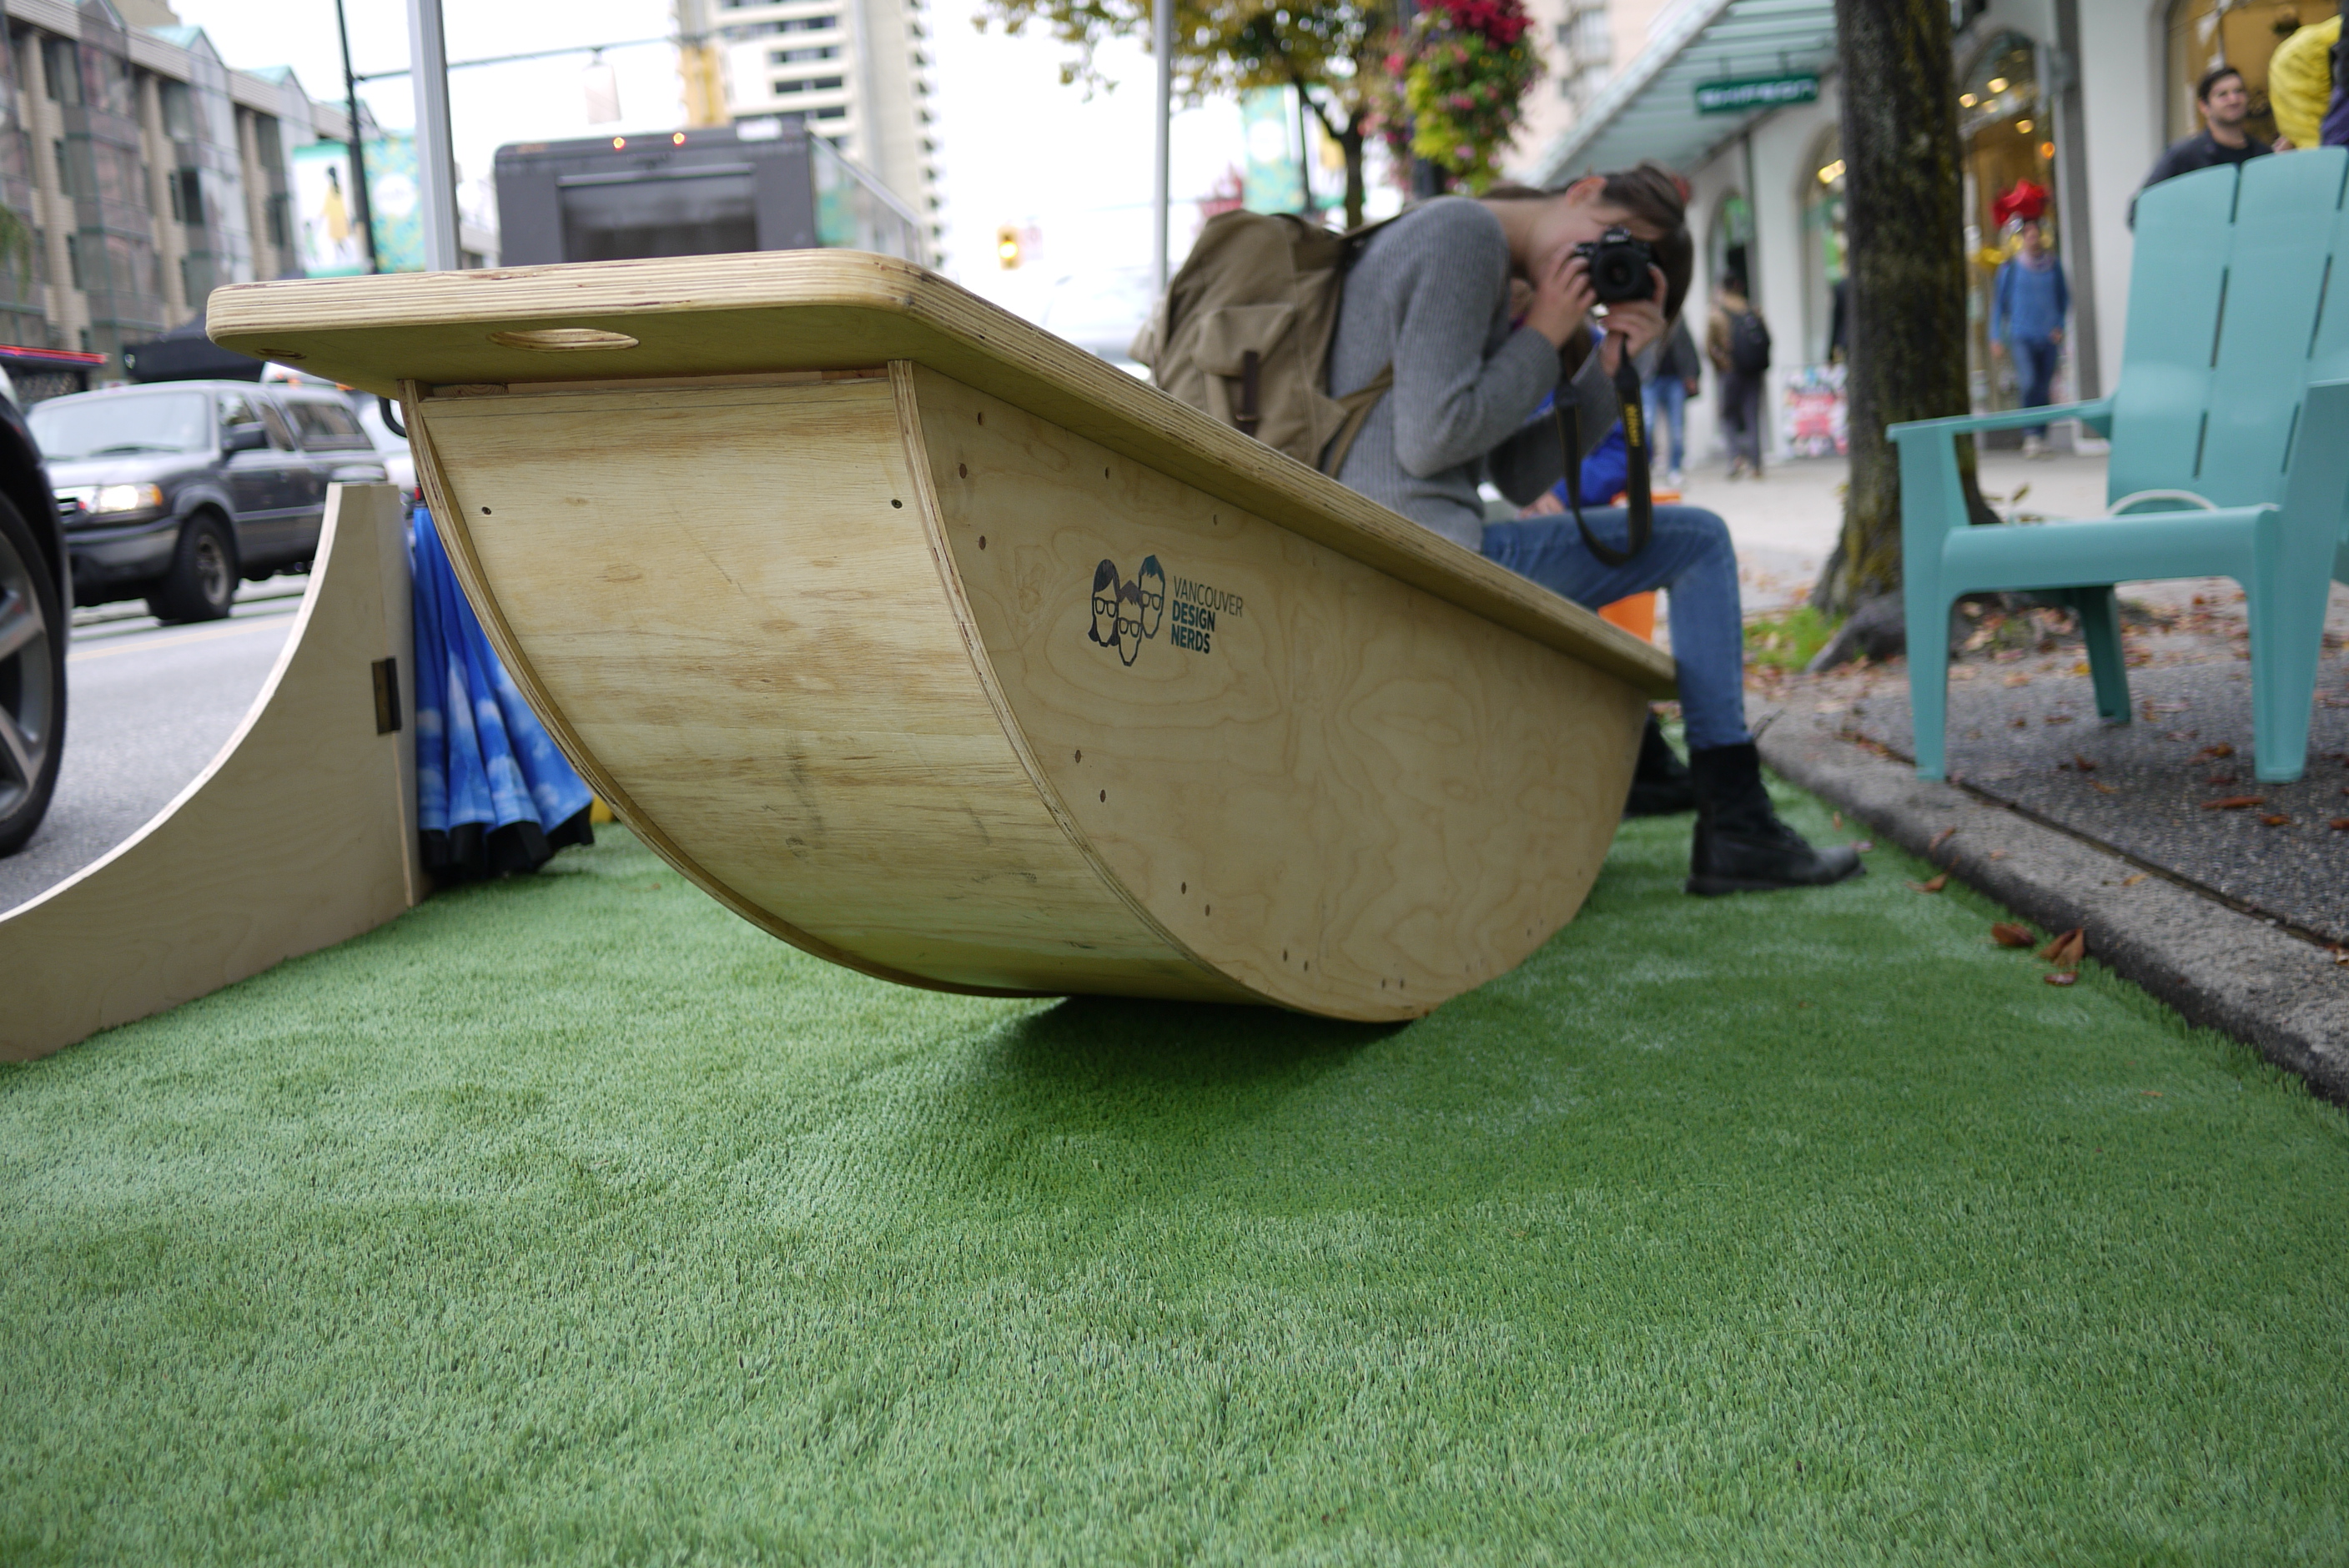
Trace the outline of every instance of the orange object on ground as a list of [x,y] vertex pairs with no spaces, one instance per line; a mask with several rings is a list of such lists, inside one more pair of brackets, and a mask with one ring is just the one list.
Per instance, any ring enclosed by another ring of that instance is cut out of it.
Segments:
[[1656,619],[1656,591],[1651,591],[1629,596],[1601,607],[1599,613],[1604,620],[1644,640],[1653,641]]

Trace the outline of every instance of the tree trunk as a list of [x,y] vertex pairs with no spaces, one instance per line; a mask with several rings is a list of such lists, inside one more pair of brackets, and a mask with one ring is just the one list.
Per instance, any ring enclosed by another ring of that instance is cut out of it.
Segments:
[[[1884,433],[1886,424],[1969,412],[1961,178],[1948,0],[1837,0],[1851,328],[1847,387],[1849,476],[1841,538],[1812,598],[1818,607],[1841,614],[1900,584],[1900,499],[1897,452]],[[1971,441],[1959,443],[1970,510],[1980,516]]]
[[1345,170],[1345,226],[1350,232],[1364,223],[1367,191],[1363,168],[1365,137],[1359,113],[1350,117],[1345,129],[1336,137],[1343,156]]

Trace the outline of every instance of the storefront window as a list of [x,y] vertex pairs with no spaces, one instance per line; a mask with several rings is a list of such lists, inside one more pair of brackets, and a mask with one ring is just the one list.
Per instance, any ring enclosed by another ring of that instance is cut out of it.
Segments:
[[2202,128],[2194,88],[2204,72],[2223,62],[2241,71],[2252,111],[2245,129],[2254,139],[2267,143],[2277,135],[2268,99],[2268,64],[2274,48],[2304,24],[2322,22],[2333,8],[2328,0],[2174,0],[2168,12],[2166,119],[2168,139],[2175,141]]
[[2054,180],[2055,144],[2050,107],[2040,92],[2037,47],[2028,37],[2009,31],[1991,39],[1962,78],[1958,103],[1964,166],[1968,295],[1969,377],[1973,404],[1979,409],[2002,409],[2019,406],[2013,365],[1992,355],[1989,335],[1996,270],[2016,248],[2013,229],[2022,217],[2039,217],[2049,249],[2062,257]]

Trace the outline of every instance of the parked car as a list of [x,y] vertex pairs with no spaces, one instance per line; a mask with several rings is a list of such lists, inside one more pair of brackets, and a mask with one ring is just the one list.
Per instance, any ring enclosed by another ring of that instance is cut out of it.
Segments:
[[47,399],[27,417],[47,461],[72,562],[72,581],[80,604],[140,597],[167,623],[218,618],[228,614],[239,577],[258,582],[280,572],[306,571],[316,547],[329,483],[384,481],[386,467],[344,398],[333,391],[229,381],[190,381],[111,388]]
[[66,717],[66,656],[71,588],[68,552],[39,448],[13,400],[0,401],[0,855],[13,853],[29,839],[43,819],[54,789],[62,754]]

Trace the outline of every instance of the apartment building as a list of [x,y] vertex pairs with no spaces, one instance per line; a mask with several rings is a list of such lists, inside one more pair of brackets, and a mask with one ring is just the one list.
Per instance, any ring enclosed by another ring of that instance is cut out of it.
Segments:
[[930,244],[942,241],[930,98],[927,25],[919,0],[719,0],[714,11],[726,61],[730,108],[737,120],[781,114],[796,116],[834,150],[862,167],[927,222]]
[[347,133],[341,111],[312,101],[289,71],[231,71],[201,30],[181,25],[164,0],[0,0],[7,36],[0,56],[0,345],[104,355],[99,379],[121,374],[120,348],[196,318],[211,291],[222,284],[296,274],[290,153],[302,144]]

